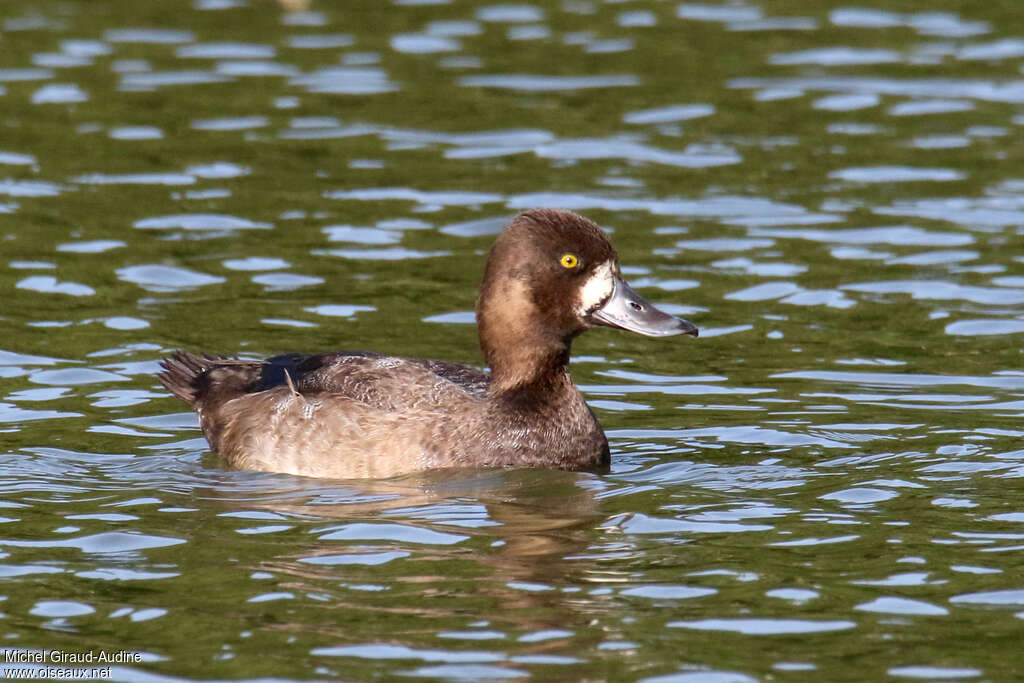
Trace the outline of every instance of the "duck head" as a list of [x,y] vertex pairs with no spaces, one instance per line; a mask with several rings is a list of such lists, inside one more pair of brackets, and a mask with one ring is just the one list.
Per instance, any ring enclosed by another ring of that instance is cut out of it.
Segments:
[[546,364],[566,364],[572,338],[595,326],[619,328],[647,336],[658,337],[686,334],[697,336],[698,329],[691,323],[663,312],[642,297],[622,278],[617,255],[601,228],[588,219],[568,211],[539,209],[521,213],[499,234],[489,254],[477,303],[477,319],[483,353],[497,380],[504,374],[528,375],[531,367]]

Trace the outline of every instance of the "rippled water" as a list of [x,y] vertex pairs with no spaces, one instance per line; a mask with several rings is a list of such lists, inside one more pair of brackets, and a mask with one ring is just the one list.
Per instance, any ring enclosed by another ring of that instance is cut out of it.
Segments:
[[[574,0],[524,5],[435,0],[354,3],[236,0],[7,2],[0,24],[0,272],[7,298],[1,308],[0,633],[5,649],[141,653],[141,661],[114,665],[115,680],[388,678],[697,681],[1015,678],[1024,605],[1024,445],[1024,171],[1024,29],[1015,3],[932,2],[708,4]],[[222,470],[187,412],[154,382],[157,361],[174,348],[254,355],[298,349],[363,348],[479,364],[471,310],[484,254],[494,234],[516,210],[540,206],[578,209],[611,230],[629,278],[652,299],[701,326],[700,340],[653,340],[598,330],[576,342],[574,374],[611,438],[614,470],[608,475],[515,471],[438,473],[390,481],[336,482]]]

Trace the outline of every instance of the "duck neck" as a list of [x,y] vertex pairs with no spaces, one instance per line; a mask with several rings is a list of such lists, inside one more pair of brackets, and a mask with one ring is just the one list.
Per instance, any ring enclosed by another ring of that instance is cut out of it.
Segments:
[[492,370],[488,416],[493,420],[499,435],[499,445],[495,447],[492,464],[519,467],[539,465],[569,470],[605,469],[609,461],[609,449],[604,433],[580,392],[573,383],[568,371],[570,340],[561,340],[544,345],[535,339],[533,344],[507,345],[488,354]]
[[563,335],[537,322],[545,319],[526,284],[516,278],[505,278],[492,282],[485,279],[477,307],[477,321],[481,347],[485,359],[491,370],[491,395],[509,392],[538,392],[542,395],[549,395],[566,381],[572,335]]
[[560,394],[572,385],[568,375],[570,348],[569,342],[560,340],[543,344],[534,339],[531,344],[523,340],[518,343],[506,341],[505,346],[485,354],[491,370],[491,395],[509,395],[513,394],[534,395],[539,398],[550,398]]

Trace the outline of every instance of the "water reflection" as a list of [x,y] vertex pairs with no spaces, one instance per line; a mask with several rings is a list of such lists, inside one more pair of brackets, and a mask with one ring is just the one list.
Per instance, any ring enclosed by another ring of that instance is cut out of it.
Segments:
[[[1013,661],[994,648],[1018,632],[1021,462],[1024,184],[1016,170],[1024,51],[1010,8],[936,2],[926,10],[745,4],[396,2],[357,8],[305,1],[204,0],[162,7],[112,1],[12,6],[4,19],[0,88],[9,132],[0,154],[5,340],[1,345],[0,574],[5,577],[3,636],[14,648],[129,648],[145,656],[137,668],[116,667],[114,677],[499,678],[695,680],[759,680],[795,670],[915,678],[1014,678]],[[224,471],[195,427],[153,382],[157,358],[180,347],[254,356],[300,348],[365,348],[479,364],[471,310],[482,256],[510,213],[540,205],[584,211],[610,229],[632,280],[672,313],[701,318],[702,340],[681,352],[596,333],[579,341],[572,371],[612,439],[613,472],[602,477],[532,472],[470,472],[356,485]]]

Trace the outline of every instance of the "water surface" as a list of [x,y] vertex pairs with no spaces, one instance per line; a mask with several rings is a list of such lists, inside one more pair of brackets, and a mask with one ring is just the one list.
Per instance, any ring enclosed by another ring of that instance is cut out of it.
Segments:
[[[719,4],[569,0],[547,3],[425,2],[276,4],[246,0],[150,2],[9,2],[0,25],[0,225],[1,252],[0,433],[0,635],[8,649],[137,652],[142,661],[114,666],[115,680],[369,678],[711,681],[796,680],[1013,680],[1024,606],[1023,430],[1024,154],[1024,27],[1015,4],[810,2]],[[339,482],[224,470],[200,436],[195,418],[154,381],[158,360],[176,348],[255,356],[299,349],[359,348],[479,364],[471,310],[484,255],[495,233],[516,211],[539,206],[576,209],[610,230],[629,279],[652,300],[700,325],[701,339],[651,340],[599,329],[576,342],[573,373],[611,438],[610,475],[515,471],[435,473],[389,481]]]

